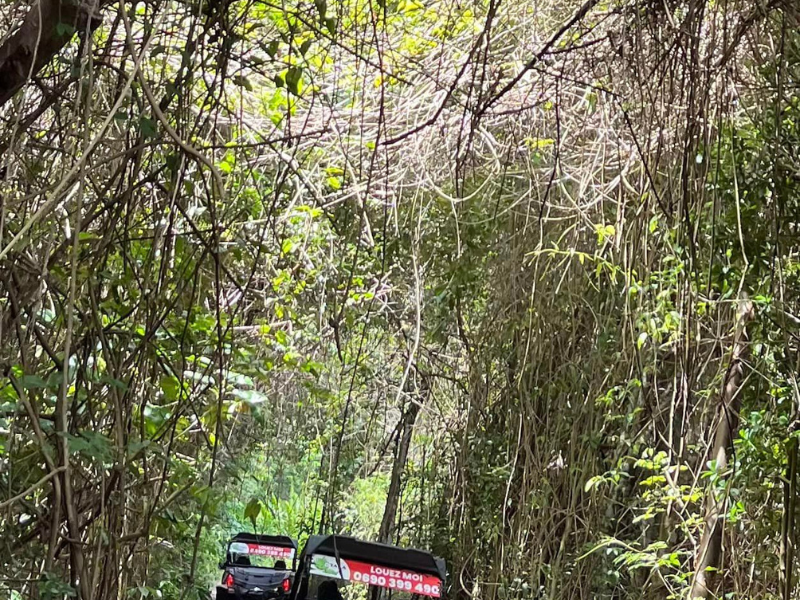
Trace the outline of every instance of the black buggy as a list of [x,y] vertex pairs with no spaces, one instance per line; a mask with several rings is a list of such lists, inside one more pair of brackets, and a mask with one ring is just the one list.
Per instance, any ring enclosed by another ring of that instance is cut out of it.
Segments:
[[217,600],[257,600],[288,599],[292,586],[292,580],[296,566],[297,542],[286,536],[257,535],[245,533],[239,533],[228,542],[225,560],[218,565],[223,571],[221,584],[217,586],[216,595]]
[[444,598],[446,568],[444,560],[424,551],[359,540],[351,537],[331,535],[316,535],[309,538],[301,554],[290,600],[423,600]]

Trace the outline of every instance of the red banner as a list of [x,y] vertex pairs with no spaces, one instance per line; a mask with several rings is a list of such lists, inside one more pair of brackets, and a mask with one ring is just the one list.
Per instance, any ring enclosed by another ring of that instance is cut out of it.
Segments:
[[311,573],[391,589],[437,598],[441,598],[441,582],[437,576],[405,570],[386,567],[348,559],[340,559],[338,565],[334,557],[323,555],[313,555],[312,560]]
[[[276,546],[247,543],[246,545],[247,549],[246,553],[250,555],[259,556],[264,556],[290,560],[294,558],[295,548]],[[231,550],[235,552],[239,552],[239,549],[231,545]]]

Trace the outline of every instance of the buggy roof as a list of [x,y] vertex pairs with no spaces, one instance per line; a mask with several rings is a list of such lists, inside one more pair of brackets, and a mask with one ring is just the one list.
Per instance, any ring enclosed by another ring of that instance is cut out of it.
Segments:
[[258,535],[242,532],[244,533],[239,533],[230,540],[229,543],[237,542],[254,544],[269,545],[297,549],[297,542],[288,536],[272,535]]
[[305,558],[315,554],[321,554],[348,559],[357,560],[392,568],[403,569],[436,576],[445,584],[446,568],[444,560],[425,551],[414,549],[408,549],[381,543],[363,541],[352,537],[335,535],[314,535],[309,537],[301,556],[301,565]]

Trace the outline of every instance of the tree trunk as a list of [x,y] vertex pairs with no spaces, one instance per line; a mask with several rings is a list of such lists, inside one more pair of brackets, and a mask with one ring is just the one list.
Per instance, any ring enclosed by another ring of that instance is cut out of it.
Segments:
[[781,556],[781,588],[783,600],[791,600],[791,596],[793,581],[793,570],[795,538],[794,534],[797,491],[796,487],[797,479],[797,467],[798,451],[797,438],[791,437],[786,445],[787,459],[786,477],[783,483],[784,491],[784,508],[782,518],[782,531],[780,548]]
[[404,472],[415,422],[421,406],[419,402],[411,402],[401,418],[402,422],[397,432],[397,443],[385,508],[379,531],[378,541],[385,543],[390,543],[394,530],[403,472]]
[[[719,399],[719,406],[716,422],[716,432],[711,454],[712,459],[716,461],[717,472],[723,472],[728,466],[728,454],[738,427],[743,373],[742,363],[748,351],[748,341],[746,324],[754,318],[754,310],[751,302],[747,299],[740,301],[733,347],[730,363]],[[720,567],[726,494],[710,487],[707,493],[703,532],[695,561],[695,572],[689,599],[705,599],[709,597],[714,586],[714,575]]]
[[92,15],[91,7],[76,0],[35,0],[20,27],[0,48],[0,107],[10,100],[25,84],[29,79],[37,74],[73,37],[75,33],[97,23],[98,19],[91,23]]

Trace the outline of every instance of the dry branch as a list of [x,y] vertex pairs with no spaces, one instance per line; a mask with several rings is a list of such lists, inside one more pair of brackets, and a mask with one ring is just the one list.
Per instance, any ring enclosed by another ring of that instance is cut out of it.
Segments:
[[[754,309],[752,303],[745,299],[740,302],[732,353],[721,394],[716,422],[716,431],[711,455],[719,472],[723,472],[727,468],[729,452],[738,427],[743,377],[743,363],[749,350],[746,326],[754,317]],[[712,592],[714,573],[720,568],[725,510],[727,495],[711,487],[707,495],[703,532],[695,561],[695,573],[689,598],[708,598]]]

